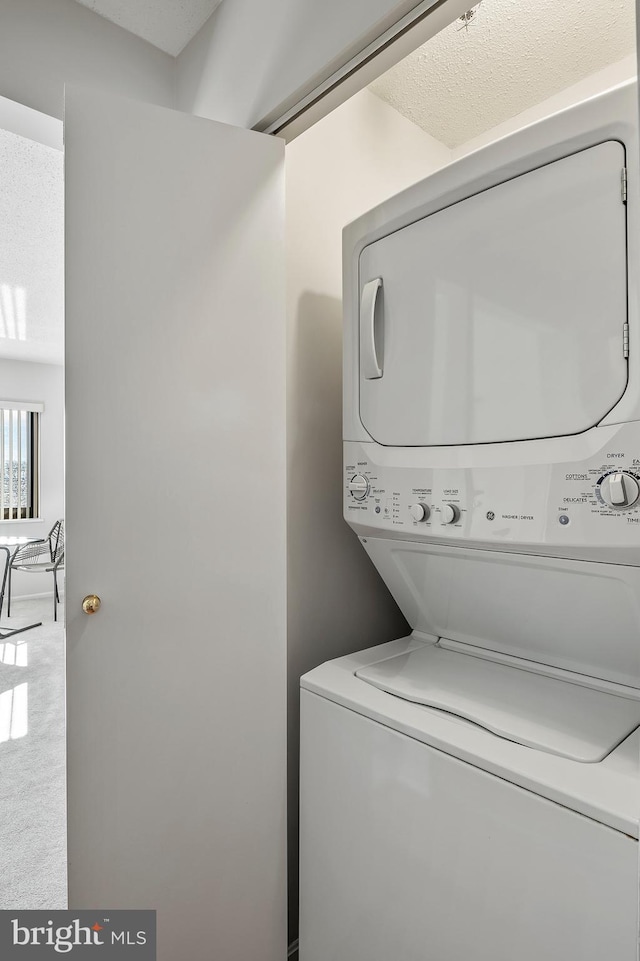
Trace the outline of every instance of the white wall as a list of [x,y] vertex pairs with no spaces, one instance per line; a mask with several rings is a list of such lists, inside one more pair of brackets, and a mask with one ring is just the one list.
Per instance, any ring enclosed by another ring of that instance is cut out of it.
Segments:
[[403,635],[408,627],[355,535],[342,519],[342,373],[341,228],[364,212],[449,161],[451,152],[368,91],[364,90],[287,146],[288,400],[288,560],[289,774],[291,937],[297,927],[297,853],[298,705],[300,675],[323,661]]
[[40,144],[62,151],[63,147],[63,125],[61,121],[55,118],[29,107],[4,97],[0,96],[0,128]]
[[635,55],[629,55],[620,61],[590,75],[573,85],[506,121],[486,131],[481,135],[466,142],[452,151],[452,159],[457,159],[469,153],[558,111],[567,108],[636,76],[637,68]]
[[0,0],[0,95],[62,119],[64,82],[72,82],[167,106],[174,106],[175,59],[72,0]]
[[[44,411],[41,415],[41,437],[40,518],[36,520],[0,522],[0,534],[10,536],[24,536],[35,538],[46,536],[56,520],[64,516],[64,422],[63,411],[64,375],[62,366],[0,359],[0,400],[37,401],[44,403]],[[52,576],[15,573],[13,580],[12,596],[52,591]]]
[[251,128],[275,111],[280,114],[284,105],[291,106],[418,4],[417,0],[341,0],[225,0],[177,59],[178,108],[199,115]]

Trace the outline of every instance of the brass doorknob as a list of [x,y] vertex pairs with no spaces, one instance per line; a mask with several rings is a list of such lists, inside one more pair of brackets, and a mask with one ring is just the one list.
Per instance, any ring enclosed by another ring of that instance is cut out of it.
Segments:
[[100,597],[94,594],[91,594],[84,597],[82,604],[83,612],[89,615],[96,613],[99,609],[101,605],[101,601]]

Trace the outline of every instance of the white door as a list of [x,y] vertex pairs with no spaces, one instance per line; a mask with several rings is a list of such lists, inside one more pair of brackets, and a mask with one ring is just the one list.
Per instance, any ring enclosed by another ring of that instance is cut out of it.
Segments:
[[[157,908],[160,961],[211,959],[218,961],[282,961],[285,955],[285,547],[283,142],[249,131],[72,87],[67,90],[65,114],[66,252],[67,569],[69,870],[71,907]],[[103,603],[96,615],[83,614],[82,596],[96,593]]]
[[361,355],[360,398],[362,424],[380,444],[395,446],[453,445],[508,441],[578,433],[595,425],[613,408],[625,390],[628,372],[623,347],[627,308],[626,279],[626,211],[620,186],[626,151],[620,142],[608,141],[524,174],[422,219],[365,247],[360,258],[362,350],[375,343],[380,368],[370,371],[366,354]]

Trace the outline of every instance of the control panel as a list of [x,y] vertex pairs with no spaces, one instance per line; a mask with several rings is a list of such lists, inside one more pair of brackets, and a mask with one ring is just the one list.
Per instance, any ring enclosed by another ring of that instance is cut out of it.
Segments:
[[[607,547],[637,550],[640,564],[640,428],[634,423],[610,429],[593,429],[610,444],[580,460],[551,463],[535,463],[493,465],[486,447],[474,466],[450,466],[442,460],[459,461],[465,458],[455,451],[430,457],[428,450],[381,448],[376,444],[345,442],[344,487],[345,518],[361,533],[389,531],[397,537],[500,544],[514,549],[519,545],[596,548]],[[439,466],[424,466],[431,458]]]

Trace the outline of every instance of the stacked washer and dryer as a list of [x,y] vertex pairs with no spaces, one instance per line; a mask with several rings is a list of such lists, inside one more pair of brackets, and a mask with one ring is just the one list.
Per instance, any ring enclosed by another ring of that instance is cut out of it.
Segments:
[[627,83],[471,154],[379,206],[345,229],[344,514],[409,622],[411,635],[323,665],[302,678],[300,961],[635,961],[638,925],[638,825],[640,813],[640,244],[636,85]]

